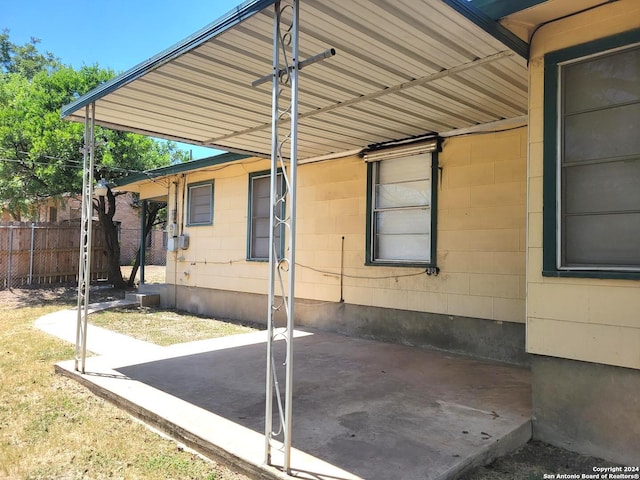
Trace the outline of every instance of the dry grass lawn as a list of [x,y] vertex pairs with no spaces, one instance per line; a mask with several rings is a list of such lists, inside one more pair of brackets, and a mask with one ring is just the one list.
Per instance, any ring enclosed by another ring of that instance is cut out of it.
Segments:
[[28,307],[24,298],[17,303],[3,300],[0,307],[0,479],[48,480],[53,479],[152,479],[244,480],[248,478],[184,450],[175,443],[159,436],[118,409],[95,396],[72,380],[54,374],[53,365],[56,361],[73,358],[73,346],[36,330],[32,325],[35,319],[49,312],[73,306],[73,301],[60,302],[47,298],[46,305],[39,304],[39,294],[35,291]]
[[158,345],[165,346],[185,342],[251,332],[257,330],[247,324],[232,323],[209,318],[195,316],[190,314],[163,309],[121,308],[94,313],[89,318],[89,323]]

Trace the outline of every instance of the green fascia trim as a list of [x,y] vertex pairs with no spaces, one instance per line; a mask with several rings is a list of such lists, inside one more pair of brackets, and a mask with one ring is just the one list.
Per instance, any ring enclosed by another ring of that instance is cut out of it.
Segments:
[[439,175],[440,171],[439,166],[439,156],[438,152],[440,152],[442,147],[441,139],[439,139],[438,146],[438,150],[432,153],[432,164],[431,187],[432,191],[431,200],[432,201],[431,208],[431,233],[430,237],[431,241],[431,261],[428,267],[431,268],[437,268],[437,241],[438,197]]
[[543,150],[543,267],[545,271],[555,270],[557,263],[557,183],[557,147],[558,91],[558,64],[549,57],[545,57],[544,86],[544,116],[543,135],[544,139]]
[[[209,226],[213,225],[214,215],[214,194],[215,190],[214,179],[202,181],[186,184],[187,194],[186,211],[184,217],[188,220],[184,223],[189,227]],[[210,220],[209,222],[197,223],[189,223],[189,214],[191,201],[190,188],[193,187],[203,186],[204,185],[211,185],[211,191],[210,206],[211,204]]]
[[163,167],[127,176],[117,180],[114,186],[126,186],[138,182],[176,174],[188,172],[211,166],[219,165],[236,161],[252,158],[252,156],[233,153],[225,153],[210,157]]
[[558,51],[550,52],[545,55],[545,67],[547,63],[558,63],[578,58],[616,48],[634,44],[640,42],[640,28],[636,28],[622,33],[566,48]]
[[640,42],[640,27],[626,32],[545,54],[544,89],[544,119],[543,134],[544,138],[543,161],[543,276],[556,277],[631,279],[640,279],[640,273],[611,271],[557,270],[557,264],[558,246],[557,241],[557,150],[558,140],[557,136],[558,108],[558,63],[580,58],[589,55]]
[[469,20],[501,42],[508,48],[514,51],[515,53],[528,60],[529,54],[529,44],[524,41],[493,19],[477,8],[471,3],[465,0],[442,0],[442,2],[448,5]]
[[[253,178],[258,177],[270,176],[271,170],[267,170],[263,171],[249,173],[248,198],[247,232],[246,253],[246,260],[252,262],[269,262],[269,258],[251,257],[251,237],[252,233],[251,230],[252,208],[252,194],[253,186],[252,182]],[[285,229],[284,224],[279,228],[281,229],[280,236],[280,250],[279,255],[283,258],[285,247]],[[285,182],[284,177],[281,177],[281,188],[285,189]],[[282,206],[282,210],[281,214],[284,215],[285,204],[283,202]],[[282,168],[277,168],[277,174],[282,174]]]
[[494,20],[497,20],[512,14],[545,2],[548,0],[507,0],[470,0],[472,4],[486,15]]
[[365,250],[365,265],[375,265],[372,261],[372,238],[373,233],[372,228],[373,224],[371,211],[372,213],[373,177],[373,166],[371,162],[367,163],[366,208],[366,213]]
[[183,54],[194,49],[238,24],[264,9],[274,4],[276,0],[247,0],[236,7],[222,17],[201,29],[180,42],[132,68],[113,79],[95,88],[71,103],[62,108],[61,117],[64,118],[120,88],[145,75],[151,71],[173,60]]

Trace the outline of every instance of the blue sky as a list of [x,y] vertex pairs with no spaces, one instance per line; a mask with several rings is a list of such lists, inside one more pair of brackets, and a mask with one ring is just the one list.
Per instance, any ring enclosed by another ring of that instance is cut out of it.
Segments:
[[[0,12],[0,29],[9,29],[12,43],[23,44],[33,37],[41,39],[40,49],[50,51],[65,63],[74,67],[97,64],[121,72],[130,68],[176,43],[235,8],[243,0],[22,0],[3,0]],[[185,145],[184,149],[193,149],[194,159],[216,154],[216,151]]]

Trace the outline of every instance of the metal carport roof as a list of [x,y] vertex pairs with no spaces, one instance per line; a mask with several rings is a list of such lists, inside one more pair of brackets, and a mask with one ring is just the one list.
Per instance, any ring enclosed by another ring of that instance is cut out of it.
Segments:
[[[431,133],[439,133],[524,116],[527,110],[526,44],[463,0],[317,0],[300,2],[300,59],[304,59],[332,47],[337,55],[301,71],[300,85],[298,159],[344,152],[391,140]],[[271,148],[271,82],[252,88],[252,82],[272,71],[273,0],[252,0],[171,48],[129,70],[63,108],[62,115],[70,120],[84,121],[84,106],[95,101],[97,125],[247,154],[269,155]]]

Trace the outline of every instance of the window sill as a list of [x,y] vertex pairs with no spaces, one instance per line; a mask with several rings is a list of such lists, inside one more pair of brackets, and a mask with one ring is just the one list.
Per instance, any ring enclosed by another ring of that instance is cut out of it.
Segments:
[[545,277],[570,278],[583,278],[606,279],[617,279],[636,280],[640,280],[640,272],[605,271],[583,270],[543,270],[541,274]]
[[264,263],[268,263],[270,259],[266,258],[246,258],[246,261],[249,262]]
[[437,269],[436,265],[431,263],[409,262],[403,262],[381,261],[366,261],[364,266],[371,266],[394,267],[405,267],[412,268],[433,269]]

